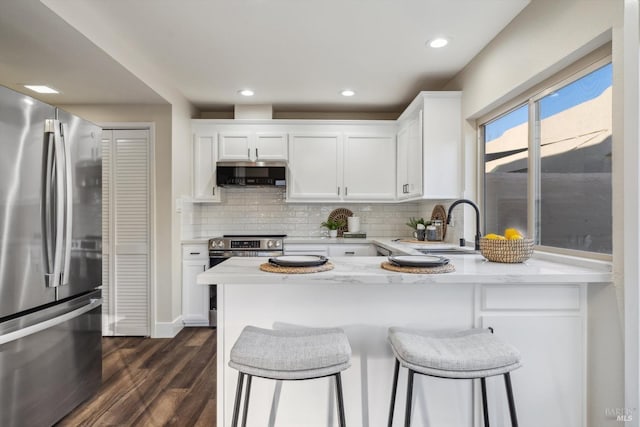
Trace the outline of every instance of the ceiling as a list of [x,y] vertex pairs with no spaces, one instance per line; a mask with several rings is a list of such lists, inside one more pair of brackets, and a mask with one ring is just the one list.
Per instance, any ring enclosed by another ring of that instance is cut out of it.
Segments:
[[[71,3],[91,12],[83,16],[86,25],[97,19],[126,42],[128,51],[141,56],[182,94],[201,111],[225,111],[240,103],[271,104],[280,111],[400,111],[422,90],[437,90],[457,73],[528,4],[528,0],[311,0],[135,0],[64,0],[67,7]],[[4,0],[0,17],[0,83],[13,88],[23,83],[46,83],[63,92],[54,98],[56,103],[163,103],[162,98],[98,47],[100,40],[90,41],[37,0]],[[437,36],[450,38],[449,46],[438,50],[426,47],[425,42]],[[252,88],[256,95],[247,99],[237,93],[242,88]],[[339,92],[346,87],[355,90],[356,96],[343,98]],[[48,5],[56,10],[54,1]]]

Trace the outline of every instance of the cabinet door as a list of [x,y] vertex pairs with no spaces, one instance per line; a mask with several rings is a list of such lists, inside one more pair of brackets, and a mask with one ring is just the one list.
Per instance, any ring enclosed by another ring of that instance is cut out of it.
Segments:
[[209,310],[208,286],[197,284],[197,275],[205,271],[208,267],[208,260],[204,259],[194,260],[183,260],[183,275],[182,284],[183,290],[182,294],[183,302],[183,321],[186,326],[208,326],[209,322],[208,314]]
[[193,197],[201,200],[216,201],[220,201],[220,192],[216,185],[216,163],[217,159],[216,140],[216,132],[204,133],[195,132],[194,137],[193,162]]
[[287,134],[271,133],[256,133],[255,140],[256,145],[252,155],[257,161],[266,160],[287,160]]
[[348,135],[345,140],[344,159],[344,200],[395,200],[396,175],[395,166],[396,145],[394,136],[360,136]]
[[330,244],[329,247],[329,256],[333,257],[340,256],[376,256],[376,251],[375,246],[370,244]]
[[425,94],[424,107],[424,124],[422,128],[424,133],[424,188],[423,194],[425,198],[440,199],[455,199],[460,197],[462,192],[463,169],[462,160],[462,131],[461,96],[459,92],[447,92],[439,93]]
[[341,184],[342,180],[342,143],[340,134],[292,134],[290,138],[289,173],[287,189],[289,200],[339,200],[342,192]]
[[403,200],[421,196],[422,192],[422,121],[421,123],[422,110],[419,110],[414,116],[404,121],[398,134],[398,155],[397,191],[398,199]]
[[327,245],[308,244],[297,244],[285,243],[284,252],[285,255],[308,255],[325,256],[329,256],[329,251]]
[[251,156],[251,138],[249,134],[231,133],[219,133],[219,160],[224,161],[249,161]]
[[[583,320],[577,315],[543,312],[535,314],[519,313],[512,315],[502,313],[482,316],[482,327],[493,327],[496,335],[513,345],[520,351],[524,365],[511,373],[518,418],[527,421],[525,425],[554,427],[577,426],[586,426],[584,400],[586,385],[584,381],[585,363],[584,357],[585,351]],[[510,425],[507,400],[502,375],[487,379],[489,410],[491,425]]]

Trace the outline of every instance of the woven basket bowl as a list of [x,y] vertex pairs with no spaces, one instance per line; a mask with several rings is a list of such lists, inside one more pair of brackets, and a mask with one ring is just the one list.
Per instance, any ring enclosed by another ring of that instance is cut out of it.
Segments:
[[530,258],[533,252],[534,243],[532,239],[506,240],[497,240],[484,238],[480,238],[480,250],[482,255],[489,261],[503,263],[521,263]]

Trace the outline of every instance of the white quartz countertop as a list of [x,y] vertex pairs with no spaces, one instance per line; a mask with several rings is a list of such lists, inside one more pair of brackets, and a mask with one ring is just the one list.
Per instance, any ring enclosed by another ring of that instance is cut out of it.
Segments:
[[525,263],[519,264],[506,264],[489,262],[479,255],[452,255],[447,257],[456,268],[455,272],[440,274],[418,274],[400,273],[384,270],[380,266],[385,257],[334,257],[330,260],[336,267],[332,270],[318,273],[302,274],[280,274],[261,271],[258,266],[268,260],[263,257],[234,257],[198,275],[197,280],[198,284],[269,284],[285,283],[306,284],[335,283],[342,284],[468,284],[472,283],[487,284],[607,284],[612,282],[613,276],[608,265],[590,266],[573,265],[549,260],[532,258]]

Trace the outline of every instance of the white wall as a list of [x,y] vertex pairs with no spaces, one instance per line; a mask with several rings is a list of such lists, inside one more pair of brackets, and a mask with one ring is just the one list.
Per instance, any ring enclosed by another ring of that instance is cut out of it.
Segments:
[[152,337],[174,336],[182,326],[180,317],[181,309],[180,232],[180,218],[175,209],[175,200],[190,193],[190,137],[190,119],[196,115],[195,109],[175,87],[172,81],[163,77],[146,58],[129,49],[129,42],[111,28],[102,17],[100,8],[81,1],[55,0],[40,0],[49,8],[108,54],[168,102],[171,107],[169,124],[171,133],[170,160],[159,167],[163,185],[158,182],[158,194],[162,193],[163,200],[169,199],[170,212],[166,209],[158,215],[171,215],[170,225],[158,232],[164,237],[165,233],[171,236],[168,247],[171,252],[172,259],[164,264],[165,273],[162,277],[170,284],[159,288],[156,297],[156,322],[152,327]]
[[[614,177],[614,266],[617,273],[615,287],[591,291],[589,297],[590,307],[589,318],[588,419],[591,426],[620,425],[614,420],[605,416],[605,408],[624,408],[623,332],[621,303],[623,282],[620,273],[622,267],[623,215],[621,210],[616,210],[616,201],[622,201],[622,184],[625,177],[621,162],[624,137],[621,118],[624,110],[622,99],[622,36],[623,0],[534,0],[476,57],[442,89],[463,91],[463,103],[465,159],[465,196],[474,199],[478,197],[478,148],[475,119],[486,114],[540,83],[608,41],[613,39],[614,86],[613,107],[614,112],[613,137]],[[465,224],[465,230],[473,230],[472,224]]]

